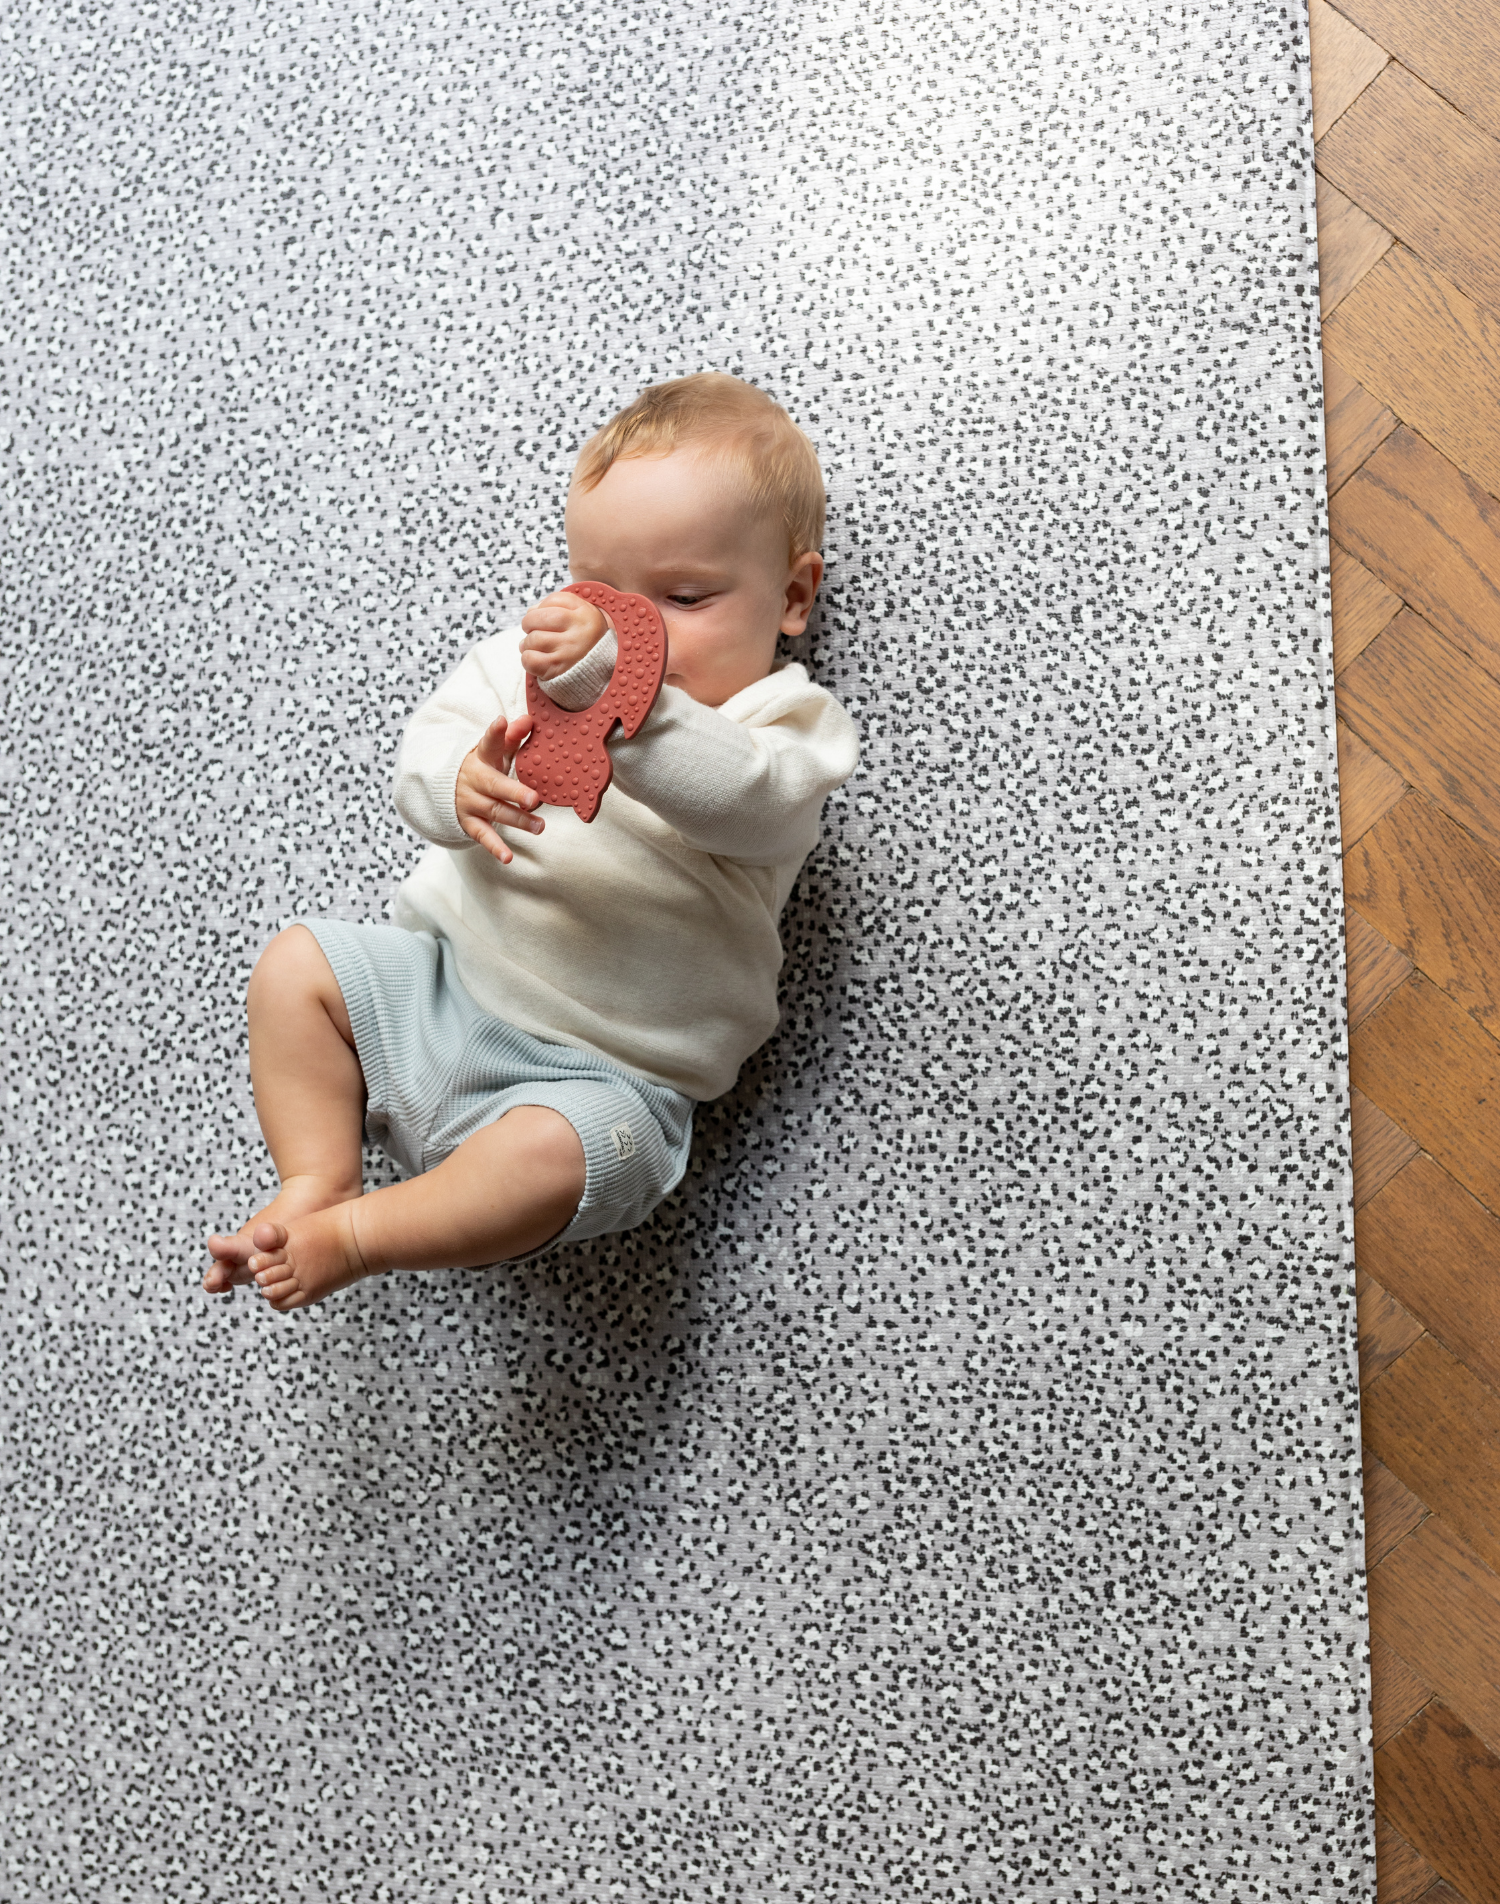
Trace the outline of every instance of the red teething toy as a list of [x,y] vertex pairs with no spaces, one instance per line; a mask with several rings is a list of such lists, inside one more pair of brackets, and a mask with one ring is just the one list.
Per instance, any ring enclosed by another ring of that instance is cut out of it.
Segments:
[[612,763],[606,743],[617,724],[627,739],[637,732],[657,699],[666,671],[667,641],[664,621],[653,603],[643,596],[618,592],[604,583],[587,581],[567,583],[566,590],[603,610],[616,635],[619,655],[609,684],[600,699],[587,708],[570,712],[551,700],[529,672],[526,680],[527,704],[534,726],[518,752],[514,768],[516,777],[541,795],[545,804],[572,807],[585,824],[593,820],[612,777]]

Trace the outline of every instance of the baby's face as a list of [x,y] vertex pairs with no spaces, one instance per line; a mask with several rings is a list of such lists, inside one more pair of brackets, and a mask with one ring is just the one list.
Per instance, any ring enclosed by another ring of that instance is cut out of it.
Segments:
[[667,683],[714,707],[772,671],[778,634],[803,632],[822,571],[821,557],[812,553],[788,563],[786,530],[780,522],[753,513],[738,492],[733,475],[705,461],[695,447],[667,455],[627,457],[614,463],[593,491],[572,491],[567,504],[566,527],[572,579],[597,581],[651,599],[664,617],[668,638]]

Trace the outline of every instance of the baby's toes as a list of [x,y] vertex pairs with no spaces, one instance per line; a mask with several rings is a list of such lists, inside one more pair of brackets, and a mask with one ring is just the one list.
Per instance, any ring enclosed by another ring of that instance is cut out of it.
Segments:
[[299,1304],[302,1294],[296,1273],[290,1265],[283,1262],[262,1269],[256,1277],[260,1292],[273,1307],[279,1310]]
[[250,1241],[257,1255],[274,1256],[284,1249],[288,1240],[288,1232],[285,1226],[266,1219],[255,1226]]
[[307,1306],[312,1299],[302,1290],[297,1280],[293,1279],[264,1289],[263,1293],[272,1308],[281,1313]]
[[250,1245],[243,1235],[229,1236],[213,1235],[207,1238],[207,1247],[213,1261],[203,1279],[203,1289],[214,1294],[227,1293],[235,1286],[248,1284],[252,1279],[248,1264]]
[[256,1232],[258,1238],[268,1231],[273,1231],[281,1237],[282,1243],[274,1247],[269,1245],[249,1257],[247,1267],[256,1285],[264,1292],[273,1284],[279,1284],[293,1277],[294,1273],[287,1262],[285,1251],[285,1231],[281,1226],[261,1225]]

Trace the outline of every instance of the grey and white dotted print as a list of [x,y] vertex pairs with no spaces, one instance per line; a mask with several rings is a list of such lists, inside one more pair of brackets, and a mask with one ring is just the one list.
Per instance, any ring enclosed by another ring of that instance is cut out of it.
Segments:
[[[1338,866],[1305,17],[1277,0],[657,4],[16,0],[0,22],[0,386],[5,1112],[1,1895],[20,1900],[527,1900],[1333,1903],[1373,1896]],[[804,659],[855,714],[865,751],[787,908],[782,1026],[726,1099],[701,1111],[689,1177],[647,1226],[514,1268],[384,1278],[293,1317],[199,1292],[204,1232],[239,1223],[272,1181],[249,1096],[242,992],[260,947],[297,914],[379,919],[419,849],[389,802],[403,722],[458,657],[563,578],[562,490],[582,438],[646,382],[704,367],[755,379],[809,430],[830,477],[829,585]]]

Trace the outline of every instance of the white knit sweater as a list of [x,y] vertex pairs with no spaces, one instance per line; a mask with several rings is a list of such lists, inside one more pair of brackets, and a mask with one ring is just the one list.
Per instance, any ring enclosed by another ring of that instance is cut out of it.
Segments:
[[[778,1022],[776,991],[782,952],[777,923],[796,874],[817,839],[823,802],[857,764],[857,734],[848,713],[797,664],[785,665],[713,709],[668,686],[635,737],[612,741],[613,780],[590,826],[566,808],[543,807],[544,833],[505,832],[515,860],[503,866],[461,832],[453,794],[461,761],[500,713],[515,718],[527,708],[518,628],[476,645],[412,718],[398,754],[394,800],[405,821],[433,844],[396,895],[395,923],[442,936],[453,945],[460,982],[482,1008],[539,1037],[597,1051],[628,1070],[702,1101],[721,1095]],[[548,690],[566,702],[567,691],[603,659],[597,652]]]

